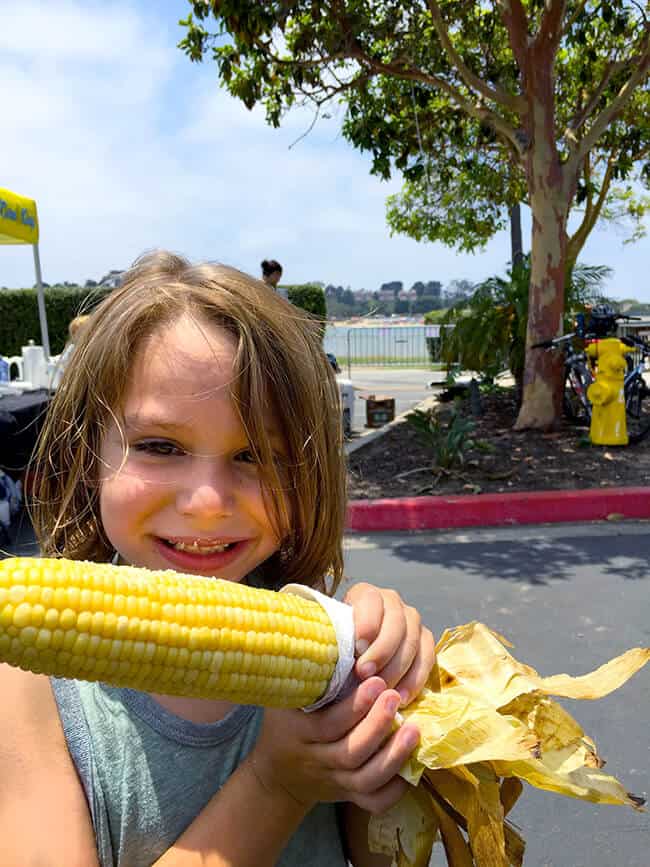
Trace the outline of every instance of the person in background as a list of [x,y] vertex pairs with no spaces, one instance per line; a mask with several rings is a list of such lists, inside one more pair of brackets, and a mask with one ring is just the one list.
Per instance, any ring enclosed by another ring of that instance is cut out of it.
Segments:
[[53,375],[52,382],[52,388],[58,387],[62,378],[65,369],[75,348],[76,343],[78,342],[82,331],[90,319],[90,315],[78,315],[69,322],[68,329],[68,339],[63,351],[56,359],[56,368]]
[[261,264],[263,282],[264,282],[273,289],[276,290],[279,282],[282,276],[283,270],[279,262],[275,260],[263,260]]

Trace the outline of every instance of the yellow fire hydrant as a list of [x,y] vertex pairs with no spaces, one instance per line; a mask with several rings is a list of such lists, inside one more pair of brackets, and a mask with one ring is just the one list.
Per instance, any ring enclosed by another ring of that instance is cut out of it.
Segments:
[[633,349],[614,337],[590,344],[587,348],[587,354],[593,362],[597,361],[596,381],[589,386],[587,395],[592,405],[592,413],[590,435],[592,443],[599,445],[628,445],[626,421],[624,390],[624,379],[627,368],[625,355]]

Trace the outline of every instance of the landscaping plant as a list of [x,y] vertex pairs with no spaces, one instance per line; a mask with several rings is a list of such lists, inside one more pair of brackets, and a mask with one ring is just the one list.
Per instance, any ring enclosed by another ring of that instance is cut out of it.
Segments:
[[[442,321],[453,328],[441,328],[441,357],[448,365],[459,364],[462,369],[474,371],[490,382],[498,373],[509,369],[514,378],[519,401],[521,397],[525,355],[530,275],[530,256],[526,257],[508,271],[506,277],[493,276],[478,284],[469,300],[449,308]],[[605,266],[591,266],[577,263],[567,281],[567,301],[564,322],[564,331],[572,330],[574,313],[585,310],[585,305],[602,299],[602,285],[612,272]]]
[[462,416],[456,409],[452,410],[450,417],[446,420],[441,417],[441,413],[431,408],[427,410],[416,409],[407,416],[407,420],[417,431],[421,438],[431,447],[434,457],[434,465],[444,470],[449,470],[456,466],[461,465],[464,461],[464,453],[476,446],[472,435],[476,426],[473,421]]

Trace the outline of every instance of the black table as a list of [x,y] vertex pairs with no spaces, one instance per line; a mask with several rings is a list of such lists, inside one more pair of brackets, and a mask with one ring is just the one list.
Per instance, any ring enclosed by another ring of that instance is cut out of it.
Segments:
[[22,477],[37,440],[51,396],[49,390],[42,389],[15,395],[0,395],[0,467],[15,479]]

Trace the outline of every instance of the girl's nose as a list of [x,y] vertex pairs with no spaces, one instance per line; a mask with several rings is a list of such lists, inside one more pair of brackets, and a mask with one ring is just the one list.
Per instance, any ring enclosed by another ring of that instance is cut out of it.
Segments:
[[231,515],[234,509],[235,491],[232,475],[228,468],[221,466],[215,466],[207,461],[199,461],[200,465],[188,474],[177,496],[177,506],[179,513],[191,517],[212,519],[212,518]]

